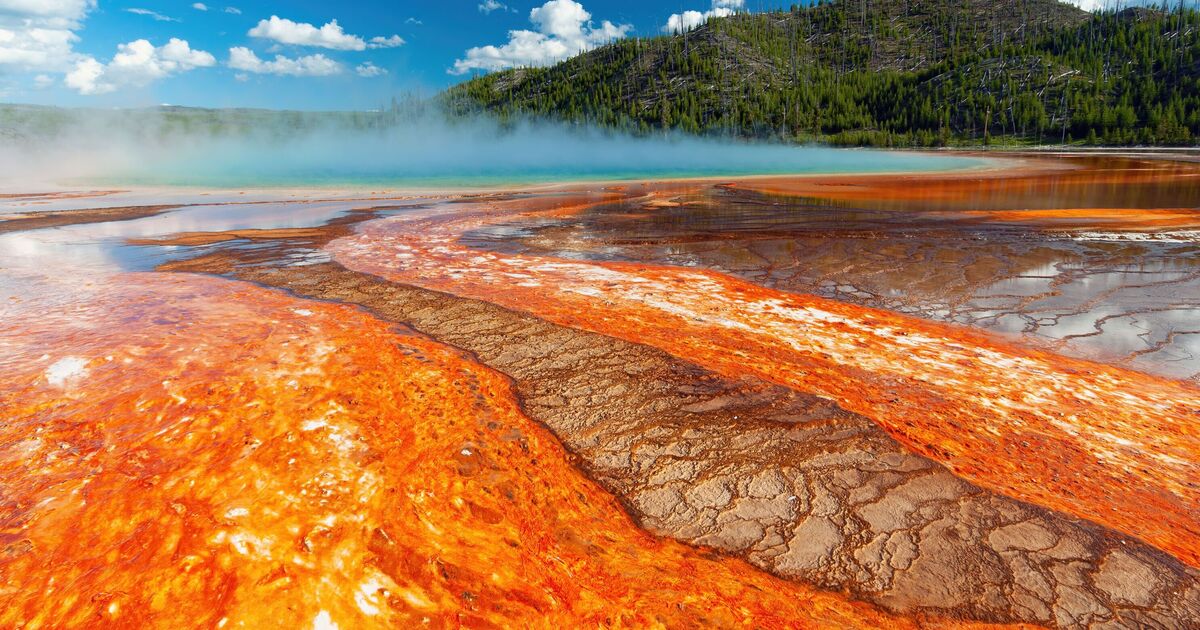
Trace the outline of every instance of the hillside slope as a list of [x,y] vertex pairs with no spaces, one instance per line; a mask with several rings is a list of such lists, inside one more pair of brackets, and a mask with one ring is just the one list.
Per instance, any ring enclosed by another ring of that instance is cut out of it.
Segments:
[[442,98],[453,112],[464,115],[485,111],[504,117],[535,115],[640,131],[668,128],[708,134],[826,140],[841,144],[922,145],[989,142],[1003,137],[1012,142],[1086,141],[1116,144],[1191,144],[1200,132],[1200,13],[1187,8],[1167,13],[1139,8],[1094,15],[1054,0],[836,0],[802,9],[715,19],[689,33],[616,42],[547,68],[516,69],[479,77],[448,90]]

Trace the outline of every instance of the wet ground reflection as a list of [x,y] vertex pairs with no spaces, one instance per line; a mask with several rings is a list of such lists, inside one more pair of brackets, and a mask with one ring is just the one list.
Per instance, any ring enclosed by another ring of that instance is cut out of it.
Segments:
[[[181,256],[195,256],[195,251],[155,244],[157,239],[195,232],[231,232],[248,230],[271,231],[321,226],[353,213],[366,211],[383,214],[415,205],[412,200],[311,200],[204,203],[204,197],[181,197],[178,206],[118,206],[119,211],[107,220],[0,233],[0,272],[47,272],[55,276],[70,268],[84,269],[88,273],[149,270]],[[70,199],[59,202],[72,204],[44,215],[52,219],[59,214],[73,215],[82,201]],[[113,203],[128,203],[132,200],[121,194]],[[8,212],[20,211],[20,205],[7,205]],[[22,214],[5,214],[20,223]],[[4,274],[0,274],[0,284],[4,283]],[[0,215],[6,208],[0,204]]]
[[[1075,356],[1119,363],[1174,378],[1200,379],[1200,169],[1193,164],[1084,160],[1086,170],[1049,172],[1028,176],[908,181],[880,177],[854,183],[750,182],[681,195],[670,203],[637,201],[596,207],[572,217],[510,223],[482,228],[466,236],[470,246],[512,253],[537,253],[575,259],[644,261],[721,270],[766,286],[1013,334]],[[823,200],[781,194],[788,192],[802,196],[821,192],[832,196]]]
[[[440,197],[282,195],[278,200],[125,193],[0,199],[0,220],[44,204],[61,213],[101,206],[129,214],[73,217],[0,234],[0,543],[0,626],[439,626],[898,627],[980,621],[1191,627],[1200,616],[1197,388],[1189,384],[1028,348],[1032,344],[1194,380],[1200,301],[1196,174],[1186,164],[1091,160],[1075,171],[1054,162],[1022,174],[750,180],[733,185],[693,182]],[[1026,345],[929,320],[950,321],[1020,336]],[[712,550],[739,554],[782,580]],[[650,536],[643,527],[704,549]]]

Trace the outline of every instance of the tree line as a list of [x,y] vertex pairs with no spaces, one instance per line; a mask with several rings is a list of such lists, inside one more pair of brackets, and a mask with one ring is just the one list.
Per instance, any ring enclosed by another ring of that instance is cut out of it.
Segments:
[[836,0],[786,11],[713,19],[693,32],[622,40],[547,68],[521,68],[477,77],[447,91],[440,100],[454,115],[492,114],[504,122],[534,115],[644,134],[673,129],[699,134],[879,146],[925,146],[1053,143],[1190,145],[1200,138],[1200,12],[1185,6],[1115,9],[1089,14],[1050,0]]

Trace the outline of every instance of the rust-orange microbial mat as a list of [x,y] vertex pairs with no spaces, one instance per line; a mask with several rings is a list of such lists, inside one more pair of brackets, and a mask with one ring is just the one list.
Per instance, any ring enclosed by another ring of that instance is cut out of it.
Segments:
[[497,194],[419,195],[313,192],[172,196],[167,206],[152,190],[10,195],[0,216],[0,628],[690,628],[1127,627],[1192,628],[1200,624],[1200,229],[1200,167],[1170,160],[1023,158],[1015,168],[942,174],[569,186]]
[[337,627],[659,626],[902,627],[911,624],[840,596],[770,577],[743,564],[653,538],[636,527],[612,499],[573,468],[557,442],[523,416],[505,380],[446,347],[395,330],[348,307],[296,300],[273,291],[207,278],[132,274],[113,277],[89,299],[60,310],[11,306],[2,327],[5,355],[45,354],[24,364],[3,363],[0,479],[3,483],[0,627],[79,627]]
[[872,418],[905,444],[981,485],[1103,524],[1144,539],[1197,567],[1200,559],[1200,387],[1185,383],[1018,347],[973,331],[815,297],[778,292],[713,272],[624,263],[582,262],[476,251],[456,244],[460,235],[503,213],[481,206],[456,222],[441,215],[396,217],[368,225],[360,235],[333,242],[330,249],[341,264],[391,279],[482,299],[565,324],[656,346],[730,375],[750,374],[827,397],[845,408]]

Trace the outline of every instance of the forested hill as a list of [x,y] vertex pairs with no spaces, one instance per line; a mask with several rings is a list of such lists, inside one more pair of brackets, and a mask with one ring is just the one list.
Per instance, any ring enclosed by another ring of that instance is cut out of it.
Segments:
[[474,78],[442,95],[452,112],[465,115],[486,111],[505,119],[532,114],[642,132],[668,128],[708,134],[827,141],[837,144],[903,146],[994,143],[1193,144],[1200,138],[1200,12],[1185,7],[1157,10],[1136,8],[1092,14],[1053,0],[836,0],[783,12],[744,14],[712,20],[688,33],[619,41],[547,68],[516,69]]

